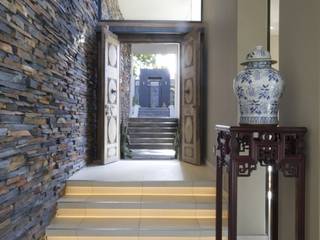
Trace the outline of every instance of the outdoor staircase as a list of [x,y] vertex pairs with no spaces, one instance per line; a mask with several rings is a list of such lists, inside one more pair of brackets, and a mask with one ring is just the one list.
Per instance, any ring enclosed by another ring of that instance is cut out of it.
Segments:
[[46,234],[48,240],[152,240],[211,240],[215,239],[215,182],[170,182],[166,181],[150,182],[110,182],[72,181],[68,180],[67,184],[65,196],[59,200],[56,215],[51,224],[47,228]]
[[[178,123],[177,119],[169,118],[130,118],[128,124],[128,138],[129,142],[128,146],[132,153],[132,159],[175,159],[175,146],[174,142],[177,133]],[[166,155],[165,152],[169,150],[173,153],[170,155]]]
[[162,117],[170,117],[170,109],[167,107],[140,107],[139,109],[138,116],[144,118],[149,117],[153,118]]

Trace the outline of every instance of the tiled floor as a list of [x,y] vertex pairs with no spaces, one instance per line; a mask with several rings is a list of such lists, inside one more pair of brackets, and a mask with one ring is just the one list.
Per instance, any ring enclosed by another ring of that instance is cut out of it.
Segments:
[[196,166],[175,160],[173,161],[165,161],[127,160],[129,161],[122,160],[111,164],[103,166],[90,166],[83,169],[70,178],[70,180],[93,181],[118,182],[137,182],[168,181],[196,182],[207,181],[214,181],[215,179],[213,169],[207,166]]

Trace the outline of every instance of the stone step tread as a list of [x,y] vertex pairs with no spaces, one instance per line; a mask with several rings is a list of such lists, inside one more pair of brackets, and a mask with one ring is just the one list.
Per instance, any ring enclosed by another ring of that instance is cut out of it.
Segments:
[[131,159],[129,160],[147,160],[145,161],[152,160],[156,161],[159,160],[157,161],[164,160],[176,160],[176,157],[174,156],[163,156],[163,157],[156,155],[132,155]]
[[174,138],[139,138],[129,137],[129,142],[130,144],[141,143],[169,143],[173,144],[174,142]]
[[144,138],[148,137],[163,138],[174,137],[176,134],[176,132],[134,132],[136,133],[132,133],[131,132],[130,137],[139,137]]
[[139,138],[136,139],[132,138],[134,139],[129,139],[129,144],[142,143],[168,143],[172,144],[174,143],[174,139],[170,140],[166,140],[165,137],[162,141],[162,139],[159,139],[155,140],[151,139],[147,141],[139,140]]
[[136,127],[134,128],[128,128],[128,135],[131,136],[133,134],[139,133],[146,134],[151,134],[166,133],[168,134],[173,133],[173,135],[176,135],[177,129],[175,128],[168,128],[150,127],[140,127],[136,128]]
[[139,139],[140,138],[152,138],[163,139],[170,138],[174,139],[175,137],[175,133],[163,134],[159,133],[159,134],[141,133],[134,133],[129,135],[129,139],[131,138],[135,139],[135,138]]
[[176,127],[179,125],[175,122],[156,122],[144,121],[142,122],[128,122],[128,126],[129,128],[132,127],[142,127],[151,126],[164,127],[171,126]]
[[139,115],[141,113],[170,113],[170,110],[168,109],[140,109],[139,111]]
[[175,150],[175,146],[171,145],[151,145],[149,144],[141,145],[132,144],[128,146],[130,148],[128,149],[135,150],[146,149],[146,148],[150,150]]
[[212,196],[212,197],[216,195],[216,190],[215,183],[211,181],[199,181],[195,182],[183,181],[164,181],[136,182],[110,182],[84,181],[71,180],[67,181],[66,194],[68,196],[81,196],[85,195],[90,196],[102,196],[100,195],[109,196],[119,195],[124,196]]
[[150,117],[144,118],[140,117],[138,118],[129,118],[129,122],[151,122],[149,121],[154,122],[164,122],[162,121],[169,122],[178,122],[178,119],[174,118],[163,117],[161,118],[154,118]]
[[58,209],[67,208],[75,208],[73,209],[82,208],[91,208],[95,209],[100,208],[106,209],[110,208],[115,209],[208,209],[215,210],[215,197],[203,196],[65,196],[58,201]]
[[167,141],[171,140],[175,140],[174,139],[173,137],[166,137],[166,136],[161,138],[157,137],[151,138],[153,137],[131,137],[130,135],[130,139],[133,140],[142,140],[140,141],[145,140],[147,141],[152,140],[169,140]]
[[160,146],[171,146],[174,144],[170,143],[154,143],[146,142],[148,143],[143,142],[141,143],[135,143],[131,145],[143,146],[147,145]]
[[214,219],[118,219],[104,218],[100,219],[90,218],[54,218],[50,225],[47,228],[47,236],[103,236],[151,236],[183,236],[187,237],[198,236],[214,236],[215,232],[215,223]]
[[143,130],[147,129],[150,130],[154,129],[169,130],[175,130],[178,128],[175,126],[130,126],[129,125],[128,130],[138,129],[136,130]]
[[172,188],[182,188],[180,187],[187,188],[216,188],[216,182],[212,180],[202,180],[194,181],[190,179],[191,180],[177,181],[105,181],[83,180],[67,180],[67,187],[71,186],[84,187],[113,187],[118,188],[125,187],[123,188],[137,187],[151,187],[155,188],[157,187],[162,188],[164,187],[169,189]]

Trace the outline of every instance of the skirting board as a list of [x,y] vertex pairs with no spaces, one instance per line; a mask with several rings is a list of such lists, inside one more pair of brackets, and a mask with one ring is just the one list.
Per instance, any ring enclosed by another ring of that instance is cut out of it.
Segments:
[[255,235],[253,236],[239,236],[238,235],[237,240],[268,240],[268,236],[264,235]]

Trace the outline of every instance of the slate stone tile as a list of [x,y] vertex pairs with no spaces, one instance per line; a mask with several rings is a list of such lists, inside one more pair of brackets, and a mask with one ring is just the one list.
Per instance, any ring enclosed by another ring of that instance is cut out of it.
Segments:
[[[0,69],[0,206],[7,206],[16,203],[16,211],[4,215],[7,224],[5,228],[0,229],[0,239],[12,240],[25,239],[39,239],[43,236],[46,226],[54,214],[56,201],[63,188],[66,179],[72,174],[84,166],[86,159],[90,159],[89,153],[95,153],[95,132],[96,122],[95,118],[96,86],[96,36],[95,32],[97,21],[98,1],[35,1],[31,0],[19,1],[13,1],[3,0],[0,5],[0,15],[7,17],[0,20],[0,37],[5,36],[7,40],[1,47],[5,51],[0,51],[0,63],[5,63]],[[82,34],[87,29],[85,45],[77,45],[78,36]]]
[[0,136],[6,136],[8,132],[8,129],[4,128],[0,128]]

